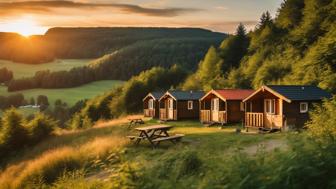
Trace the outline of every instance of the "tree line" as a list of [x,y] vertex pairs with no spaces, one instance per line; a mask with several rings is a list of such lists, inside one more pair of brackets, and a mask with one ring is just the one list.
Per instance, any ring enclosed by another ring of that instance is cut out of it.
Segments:
[[175,64],[181,65],[186,69],[195,70],[197,66],[197,62],[195,60],[200,59],[204,56],[208,47],[212,44],[219,44],[220,40],[217,38],[194,38],[149,40],[137,43],[119,50],[118,51],[104,56],[94,61],[88,66],[78,68],[74,68],[69,71],[57,71],[59,72],[41,71],[37,72],[33,77],[29,78],[15,79],[8,82],[8,91],[15,91],[36,88],[69,88],[85,84],[93,81],[110,79],[113,80],[129,80],[131,77],[151,68],[157,66],[168,68]]

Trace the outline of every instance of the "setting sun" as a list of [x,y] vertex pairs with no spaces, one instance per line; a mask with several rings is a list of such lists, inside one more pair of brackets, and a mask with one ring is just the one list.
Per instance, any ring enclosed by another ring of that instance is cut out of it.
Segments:
[[0,23],[0,31],[10,32],[14,32],[22,35],[27,37],[33,35],[38,35],[43,34],[46,32],[47,28],[39,25],[33,18],[29,17],[24,17],[19,19],[13,20],[11,20],[5,23]]

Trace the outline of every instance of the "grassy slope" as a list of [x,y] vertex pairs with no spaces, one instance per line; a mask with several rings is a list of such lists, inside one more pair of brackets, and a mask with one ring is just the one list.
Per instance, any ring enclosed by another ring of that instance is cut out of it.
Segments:
[[14,78],[30,77],[34,75],[36,73],[35,72],[43,70],[57,71],[70,70],[71,68],[84,66],[85,65],[89,65],[89,63],[93,60],[91,59],[60,59],[50,63],[40,64],[35,65],[25,64],[15,63],[10,61],[4,60],[0,60],[0,68],[5,67],[10,70],[14,72]]
[[[220,129],[216,127],[206,128],[196,121],[170,122],[176,127],[170,132],[187,134],[183,142],[175,146],[168,143],[164,144],[158,149],[153,150],[148,143],[144,143],[137,147],[133,145],[124,137],[134,132],[129,130],[122,123],[127,121],[127,119],[120,121],[113,121],[109,123],[99,124],[94,128],[83,131],[61,133],[24,152],[19,153],[16,158],[12,158],[7,168],[0,175],[0,185],[5,186],[19,185],[38,178],[38,174],[47,175],[49,179],[55,179],[58,175],[63,173],[62,166],[71,167],[74,169],[85,169],[85,177],[102,184],[101,179],[109,178],[115,182],[119,182],[124,176],[120,175],[120,171],[125,169],[125,165],[136,165],[136,169],[144,173],[150,169],[159,165],[163,162],[167,162],[167,159],[177,157],[181,154],[191,151],[196,151],[201,159],[206,162],[204,177],[210,177],[219,172],[225,167],[225,158],[234,152],[235,149],[254,145],[262,141],[266,141],[272,139],[281,139],[286,136],[283,134],[271,134],[267,135],[245,134],[236,134],[233,126],[224,129]],[[191,176],[179,183],[180,188],[196,188],[194,186],[201,184],[202,180]],[[157,124],[154,120],[145,124]],[[160,182],[172,182],[164,179]],[[107,183],[115,186],[119,184]],[[177,167],[171,166],[172,170]],[[79,183],[76,180],[73,184]],[[164,170],[156,170],[159,172]]]
[[[16,93],[21,93],[26,97],[24,98],[29,100],[32,97],[36,98],[39,95],[44,95],[48,96],[49,102],[52,105],[55,100],[60,99],[64,102],[68,103],[69,105],[73,105],[78,101],[84,99],[89,99],[101,94],[123,83],[120,81],[111,80],[107,80],[105,81],[99,81],[90,83],[79,87],[60,89],[35,89],[29,90],[19,91]],[[14,93],[9,93],[4,86],[0,86],[0,95],[6,96]]]

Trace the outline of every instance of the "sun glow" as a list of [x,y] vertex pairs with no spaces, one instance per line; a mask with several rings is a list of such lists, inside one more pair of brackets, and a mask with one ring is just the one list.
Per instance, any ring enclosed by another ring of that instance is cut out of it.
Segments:
[[28,37],[32,35],[39,35],[44,34],[47,30],[49,28],[41,26],[31,17],[24,17],[19,19],[6,21],[5,23],[1,23],[0,21],[0,31],[5,32],[13,32],[18,33],[24,36]]

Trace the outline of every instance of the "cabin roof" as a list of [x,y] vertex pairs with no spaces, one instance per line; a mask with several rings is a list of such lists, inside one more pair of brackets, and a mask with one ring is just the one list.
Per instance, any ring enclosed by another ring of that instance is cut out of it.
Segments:
[[310,85],[267,85],[267,87],[282,95],[283,96],[292,101],[303,100],[320,100],[324,98],[332,98],[331,94],[324,90],[318,87]]
[[152,93],[148,93],[148,95],[142,100],[148,99],[146,98],[151,97],[155,99],[153,100],[158,100],[166,93],[164,92],[150,92]]
[[204,92],[202,91],[179,91],[176,90],[172,91],[167,91],[167,94],[169,94],[176,100],[198,100],[204,96]]
[[250,95],[254,92],[254,90],[242,89],[224,89],[222,90],[214,90],[216,93],[222,97],[227,100],[242,100],[249,96]]
[[266,90],[281,98],[290,103],[290,102],[294,101],[298,101],[309,100],[307,101],[316,100],[321,100],[324,98],[331,98],[332,96],[331,94],[324,90],[318,87],[310,85],[265,85],[267,86],[263,86],[255,92],[246,98],[245,97],[244,102],[248,100],[261,91]]

